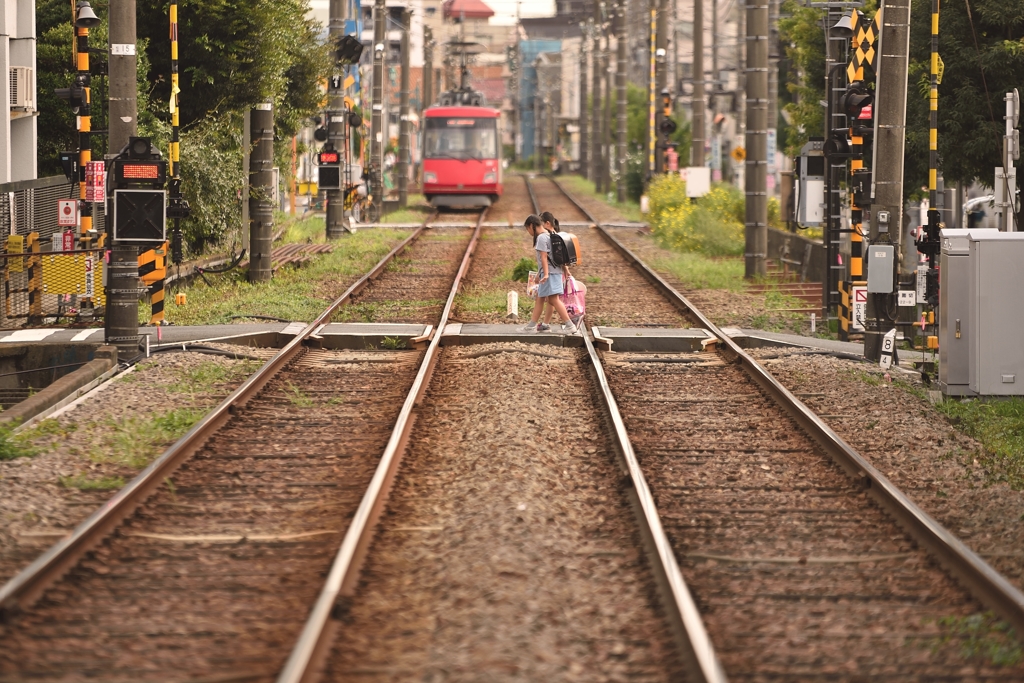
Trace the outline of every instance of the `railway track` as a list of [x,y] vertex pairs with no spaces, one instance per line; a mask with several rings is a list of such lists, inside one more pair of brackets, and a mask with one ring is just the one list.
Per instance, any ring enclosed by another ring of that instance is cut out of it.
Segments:
[[[987,607],[995,610],[1021,632],[1024,619],[1024,596],[956,538],[916,506],[699,311],[623,246],[608,229],[597,227],[601,235],[696,326],[706,329],[717,339],[715,352],[698,354],[613,354],[602,361],[619,411],[650,487],[667,533],[726,675],[733,680],[880,680],[1018,680],[1024,673],[1022,666],[999,667],[983,661],[965,664],[963,635],[938,624],[960,622]],[[689,671],[695,679],[717,680],[714,671]]]
[[[0,608],[9,619],[1,629],[0,680],[153,680],[263,681],[448,679],[613,680],[1020,680],[1022,670],[965,663],[959,653],[967,636],[939,631],[938,620],[963,618],[989,605],[1023,631],[1024,597],[906,498],[707,319],[596,222],[585,248],[602,272],[659,303],[648,315],[649,324],[671,327],[683,318],[715,335],[717,350],[697,354],[599,354],[587,336],[582,350],[510,343],[442,348],[438,332],[424,352],[332,352],[304,349],[303,342],[359,291],[362,309],[450,285],[440,312],[429,321],[443,330],[477,245],[483,214],[471,236],[452,228],[416,244],[421,250],[389,272],[387,258],[340,299],[210,416],[66,540],[0,591]],[[434,308],[387,309],[383,318],[422,321]],[[458,269],[451,262],[452,244],[466,244]],[[595,307],[602,275],[587,300]]]
[[[226,680],[272,680],[284,663],[350,525],[359,521],[359,506],[398,427],[409,421],[402,401],[428,370],[429,351],[332,351],[309,349],[304,344],[340,309],[368,286],[379,292],[375,278],[387,279],[396,256],[408,253],[416,263],[436,249],[437,236],[421,227],[392,251],[182,439],[66,538],[0,589],[1,629],[0,680],[79,680],[90,677],[107,681]],[[462,266],[452,286],[453,268],[442,268],[452,292],[439,323],[446,315],[479,233],[480,213],[474,235],[460,235]]]

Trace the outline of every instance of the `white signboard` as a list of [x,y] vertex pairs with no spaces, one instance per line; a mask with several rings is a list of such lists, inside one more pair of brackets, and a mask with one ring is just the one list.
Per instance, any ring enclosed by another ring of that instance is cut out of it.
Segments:
[[58,200],[58,225],[72,227],[78,225],[78,201],[73,199],[67,199],[65,200]]
[[700,197],[706,194],[710,191],[711,175],[711,169],[704,166],[698,167],[688,167],[686,170],[686,188],[687,196],[691,198],[696,197]]
[[916,291],[917,303],[926,304],[926,287],[928,266],[923,264],[918,266],[916,273]]
[[898,307],[915,307],[917,303],[917,292],[913,290],[900,290],[898,293]]
[[854,286],[852,289],[851,316],[852,314],[851,327],[852,330],[863,332],[865,329],[866,312],[868,295],[866,286]]
[[84,264],[85,276],[85,297],[90,298],[95,296],[94,277],[94,257],[90,256],[86,256]]

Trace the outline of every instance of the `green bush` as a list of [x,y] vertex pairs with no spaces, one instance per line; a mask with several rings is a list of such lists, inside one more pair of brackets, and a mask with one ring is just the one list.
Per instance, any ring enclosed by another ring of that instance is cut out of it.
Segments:
[[667,175],[653,181],[650,190],[650,221],[655,236],[663,246],[676,251],[700,253],[711,256],[734,256],[743,254],[744,244],[744,198],[737,188],[724,184],[716,184],[708,194],[696,201],[686,198],[685,182],[676,176]]

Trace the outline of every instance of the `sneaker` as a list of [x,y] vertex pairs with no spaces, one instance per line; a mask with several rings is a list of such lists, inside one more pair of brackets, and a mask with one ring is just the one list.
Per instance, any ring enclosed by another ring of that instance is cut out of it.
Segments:
[[542,323],[541,323],[536,326],[536,331],[539,332],[546,332],[551,330],[551,329],[550,325]]
[[576,334],[578,330],[575,324],[571,321],[570,321],[561,325],[561,329],[563,334],[572,335]]
[[531,322],[520,328],[516,331],[523,332],[537,332],[537,323]]
[[579,327],[580,322],[583,318],[584,316],[583,314],[579,314],[570,318],[571,322],[576,326]]

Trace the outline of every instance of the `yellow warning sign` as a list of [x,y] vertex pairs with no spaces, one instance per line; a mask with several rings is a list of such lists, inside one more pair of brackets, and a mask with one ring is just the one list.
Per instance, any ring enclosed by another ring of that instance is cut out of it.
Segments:
[[740,146],[733,149],[730,155],[735,161],[739,162],[743,162],[746,157],[746,152],[744,148]]

